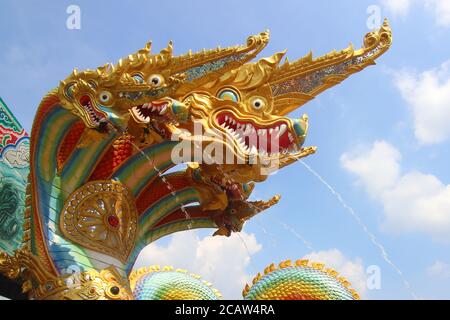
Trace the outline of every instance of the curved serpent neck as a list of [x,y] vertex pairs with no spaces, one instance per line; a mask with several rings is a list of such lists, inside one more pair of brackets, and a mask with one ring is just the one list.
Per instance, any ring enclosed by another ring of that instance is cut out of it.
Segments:
[[[114,129],[101,133],[83,126],[79,119],[60,105],[57,96],[51,93],[44,100],[39,107],[33,127],[31,144],[30,175],[30,186],[27,191],[28,210],[26,223],[28,236],[25,245],[35,256],[39,257],[46,272],[56,277],[63,276],[77,272],[100,271],[113,266],[124,279],[131,270],[138,253],[137,249],[138,235],[149,229],[165,215],[177,210],[184,203],[199,202],[199,197],[196,190],[191,188],[187,196],[185,190],[177,191],[167,199],[162,196],[151,202],[140,200],[145,190],[151,190],[154,182],[167,170],[174,166],[171,157],[173,148],[180,142],[166,141],[153,144],[141,149],[133,145],[132,138]],[[139,201],[146,204],[144,210],[137,210],[135,204]],[[211,219],[207,225],[214,228],[214,223]]]
[[73,138],[74,133],[72,129],[79,124],[79,119],[65,109],[60,106],[58,96],[52,91],[43,101],[39,107],[33,126],[32,132],[30,156],[30,187],[28,191],[31,210],[29,228],[29,240],[27,244],[33,253],[40,257],[47,270],[55,275],[69,273],[72,268],[88,269],[95,268],[91,255],[82,246],[78,245],[64,237],[60,228],[60,215],[66,199],[78,188],[88,180],[99,159],[117,135],[113,132],[99,135],[99,138],[84,146],[80,145],[84,131],[78,132],[79,141],[73,145],[65,157],[64,162],[60,161],[63,151],[63,146],[67,147],[68,139]]

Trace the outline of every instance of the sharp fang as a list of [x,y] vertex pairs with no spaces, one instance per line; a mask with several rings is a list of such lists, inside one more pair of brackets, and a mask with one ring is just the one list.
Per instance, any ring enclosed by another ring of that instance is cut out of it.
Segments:
[[168,109],[168,108],[167,104],[166,107],[165,105],[161,111],[160,110],[160,115],[162,115],[166,113],[167,113]]
[[294,139],[291,133],[288,134],[290,135],[288,135],[291,142],[295,141],[294,140]]
[[282,124],[280,128],[279,135],[277,136],[282,136],[286,131],[287,127],[284,123],[283,126]]

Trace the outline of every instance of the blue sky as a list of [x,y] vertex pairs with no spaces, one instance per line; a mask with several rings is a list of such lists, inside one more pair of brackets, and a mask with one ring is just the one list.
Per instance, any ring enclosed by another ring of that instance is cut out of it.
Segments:
[[[367,28],[367,7],[377,5],[382,16],[390,19],[394,34],[394,46],[377,64],[323,94],[293,115],[309,114],[310,129],[307,145],[318,145],[319,152],[305,161],[339,192],[385,248],[412,287],[407,290],[402,279],[385,260],[355,220],[320,181],[300,164],[293,165],[256,187],[255,198],[267,198],[278,192],[283,196],[280,204],[247,224],[241,238],[209,239],[210,231],[192,232],[161,240],[146,251],[139,263],[152,264],[171,264],[204,275],[229,297],[238,297],[246,280],[272,262],[309,256],[336,268],[353,281],[367,299],[411,299],[413,291],[418,298],[450,299],[450,235],[450,169],[450,129],[450,56],[450,5],[446,0],[294,1],[80,1],[16,1],[2,0],[0,6],[0,94],[28,131],[40,99],[70,73],[73,68],[91,68],[115,61],[152,41],[155,49],[163,48],[170,39],[174,41],[176,53],[241,43],[250,35],[267,29],[271,30],[271,43],[261,56],[286,49],[291,61],[313,50],[315,56],[346,47],[350,41],[359,47]],[[373,265],[381,269],[381,290],[372,290],[365,287],[366,268]],[[67,7],[76,3],[81,9],[81,30],[66,29]],[[182,249],[180,242],[191,244],[184,255],[174,254]],[[237,281],[226,281],[234,275]]]

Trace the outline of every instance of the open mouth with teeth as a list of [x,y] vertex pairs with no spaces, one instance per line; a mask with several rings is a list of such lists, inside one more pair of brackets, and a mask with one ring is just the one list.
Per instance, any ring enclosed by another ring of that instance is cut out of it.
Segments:
[[292,152],[298,152],[299,150],[296,134],[289,122],[284,119],[268,125],[259,124],[251,120],[246,120],[240,119],[231,112],[220,112],[216,117],[216,122],[220,127],[234,138],[242,151],[248,155],[277,156],[281,154],[286,154]]
[[85,95],[80,98],[80,104],[87,115],[88,115],[90,122],[96,126],[100,125],[102,120],[107,118],[106,117],[101,111],[100,111],[95,108],[94,107],[92,103],[91,99],[89,96]]
[[133,117],[137,122],[142,123],[150,123],[151,120],[157,118],[164,118],[168,120],[171,120],[168,113],[170,106],[170,102],[161,100],[162,101],[155,101],[134,107],[130,110]]

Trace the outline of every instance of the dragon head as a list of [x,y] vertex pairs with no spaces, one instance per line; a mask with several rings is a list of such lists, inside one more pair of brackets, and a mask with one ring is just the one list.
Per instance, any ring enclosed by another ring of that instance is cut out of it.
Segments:
[[298,119],[291,119],[285,116],[277,107],[278,99],[273,94],[269,81],[285,52],[283,52],[253,63],[247,64],[226,74],[218,79],[205,85],[197,91],[182,101],[190,106],[192,119],[199,121],[207,132],[215,137],[214,141],[222,138],[227,152],[231,151],[236,161],[232,163],[224,162],[223,170],[230,173],[234,169],[239,176],[252,176],[251,180],[258,181],[264,180],[265,176],[258,173],[254,166],[247,167],[243,173],[244,166],[233,168],[233,164],[262,165],[272,162],[273,160],[280,161],[290,158],[299,158],[305,156],[305,151],[302,147],[305,140],[308,128],[308,117],[305,115]]
[[81,118],[87,127],[96,129],[104,127],[107,122],[123,127],[127,125],[131,116],[136,124],[148,124],[152,121],[169,122],[176,122],[185,121],[188,116],[188,111],[185,105],[170,98],[190,90],[226,72],[243,64],[257,55],[268,44],[268,33],[263,33],[250,37],[245,45],[225,48],[220,48],[177,56],[173,56],[173,47],[172,42],[158,54],[151,54],[151,43],[147,44],[144,48],[119,61],[117,65],[108,64],[93,70],[88,70],[80,72],[76,70],[65,80],[61,82],[59,89],[59,95],[62,106]]
[[[181,124],[177,129],[182,129],[188,133],[180,133],[180,137],[185,140],[196,142],[200,139],[204,152],[203,163],[199,165],[204,175],[203,180],[214,183],[229,193],[229,185],[236,190],[243,183],[264,181],[269,174],[315,152],[315,147],[303,147],[308,128],[308,115],[293,119],[286,116],[325,90],[334,86],[353,74],[362,70],[366,67],[374,64],[376,59],[389,49],[392,41],[391,28],[386,20],[381,29],[367,34],[362,49],[356,50],[351,46],[341,51],[334,51],[321,57],[314,59],[311,53],[292,63],[287,60],[280,64],[286,52],[280,52],[254,63],[249,63],[234,69],[215,79],[200,86],[195,91],[179,100],[189,106],[191,121]],[[205,132],[200,138],[196,126],[197,122]]]
[[223,236],[230,237],[233,232],[241,232],[245,223],[252,218],[263,211],[278,203],[280,199],[279,194],[267,201],[257,201],[231,200],[225,210],[212,213],[211,216],[218,227],[218,229],[214,234],[214,236]]

